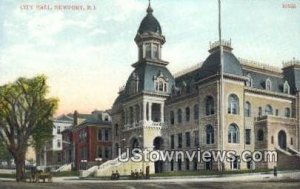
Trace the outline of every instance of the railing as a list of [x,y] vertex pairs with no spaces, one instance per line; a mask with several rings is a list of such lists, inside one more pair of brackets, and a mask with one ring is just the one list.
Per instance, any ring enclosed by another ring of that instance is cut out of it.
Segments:
[[282,63],[284,68],[287,67],[296,65],[300,65],[300,60],[296,60],[294,57],[292,60],[284,62],[284,60]]
[[242,65],[244,65],[257,68],[265,70],[274,71],[272,72],[277,72],[281,73],[281,69],[278,67],[272,66],[268,64],[263,63],[256,61],[246,59],[242,58],[239,57],[238,59]]
[[255,121],[261,121],[266,120],[282,122],[293,124],[296,124],[297,122],[295,118],[288,117],[284,117],[272,115],[263,115],[258,117],[257,118],[256,116]]
[[128,130],[131,129],[145,126],[150,127],[162,127],[166,125],[165,122],[161,122],[147,121],[141,120],[141,121],[130,124],[127,124],[123,127]]
[[231,49],[231,38],[229,41],[223,40],[221,40],[221,44],[219,41],[216,41],[212,43],[210,41],[210,49],[212,49],[221,45],[224,46],[230,47]]

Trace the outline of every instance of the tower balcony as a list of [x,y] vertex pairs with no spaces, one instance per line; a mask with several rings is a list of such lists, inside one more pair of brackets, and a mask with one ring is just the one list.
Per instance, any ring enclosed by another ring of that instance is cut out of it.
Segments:
[[124,126],[124,130],[129,130],[139,128],[148,127],[160,129],[166,125],[166,123],[164,122],[158,122],[146,120],[142,120],[129,124],[125,124]]

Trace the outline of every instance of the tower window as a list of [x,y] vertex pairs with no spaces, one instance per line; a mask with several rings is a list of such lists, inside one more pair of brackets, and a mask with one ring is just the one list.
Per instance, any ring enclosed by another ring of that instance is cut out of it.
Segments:
[[158,45],[157,44],[153,44],[153,57],[154,59],[158,59],[159,58],[158,49]]
[[245,112],[244,113],[246,117],[250,117],[251,115],[251,106],[250,102],[247,101],[245,104]]
[[206,115],[210,115],[214,114],[214,102],[213,97],[209,96],[207,97],[206,98]]
[[229,127],[228,134],[228,143],[239,143],[239,132],[238,128],[235,124],[231,124]]
[[212,126],[211,125],[207,125],[206,128],[206,144],[213,144],[214,142],[214,130]]
[[257,140],[259,141],[263,141],[264,139],[264,133],[262,129],[259,129],[257,135]]
[[239,110],[239,100],[237,96],[235,94],[231,94],[229,97],[228,102],[228,113],[231,114],[238,114]]
[[249,144],[247,145],[251,144],[251,130],[250,129],[246,129],[246,141],[245,139],[246,143],[247,144]]
[[145,45],[145,54],[146,52],[145,57],[147,58],[151,58],[151,45],[152,44],[148,43],[146,44]]

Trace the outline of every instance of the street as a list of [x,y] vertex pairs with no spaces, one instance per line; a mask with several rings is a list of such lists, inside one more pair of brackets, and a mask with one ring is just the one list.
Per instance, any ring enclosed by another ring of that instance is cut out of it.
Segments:
[[296,182],[295,181],[291,182],[284,181],[276,182],[215,182],[165,182],[161,183],[153,182],[135,182],[129,183],[131,182],[125,182],[99,183],[19,183],[7,181],[0,181],[0,189],[65,189],[69,188],[76,189],[97,189],[101,188],[108,189],[142,189],[162,189],[167,188],[178,189],[184,188],[195,189],[204,188],[223,189],[227,188],[232,189],[238,189],[242,188],[245,189],[262,188],[266,189],[287,188],[295,189],[300,187],[300,181]]

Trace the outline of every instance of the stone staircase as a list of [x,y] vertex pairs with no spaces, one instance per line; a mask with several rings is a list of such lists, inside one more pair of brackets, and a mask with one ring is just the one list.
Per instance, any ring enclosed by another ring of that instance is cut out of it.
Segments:
[[112,160],[107,161],[99,166],[94,166],[88,169],[89,170],[84,170],[80,171],[80,177],[97,176],[95,177],[107,176],[111,176],[112,172],[114,172],[118,171],[121,176],[127,175],[131,175],[131,170],[136,171],[134,170],[140,171],[141,169],[145,171],[144,172],[145,174],[146,167],[149,166],[150,170],[150,174],[154,173],[154,163],[141,161],[142,162],[135,162],[130,159],[129,160],[129,161],[124,162],[120,161],[120,158],[126,156],[126,154],[125,153]]
[[72,163],[68,163],[70,164],[65,164],[61,166],[57,169],[56,168],[55,172],[60,172],[71,171],[72,167]]
[[300,154],[297,150],[289,148],[285,149],[278,148],[276,149],[278,157],[277,166],[280,169],[300,169]]

